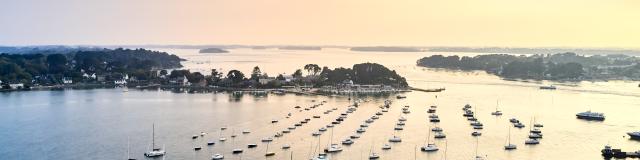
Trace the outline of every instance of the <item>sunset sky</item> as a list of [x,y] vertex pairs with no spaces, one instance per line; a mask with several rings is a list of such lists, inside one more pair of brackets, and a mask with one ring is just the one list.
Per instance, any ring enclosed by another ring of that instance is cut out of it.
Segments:
[[0,7],[0,45],[33,45],[54,44],[79,45],[154,44],[236,44],[259,45],[283,44],[304,45],[408,45],[431,46],[491,46],[514,47],[609,47],[640,48],[640,0],[224,0],[31,0],[3,0]]

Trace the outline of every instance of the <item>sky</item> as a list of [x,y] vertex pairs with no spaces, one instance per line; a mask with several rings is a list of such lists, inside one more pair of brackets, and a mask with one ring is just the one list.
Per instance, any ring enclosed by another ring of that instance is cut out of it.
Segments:
[[458,46],[541,47],[640,48],[640,0],[0,0],[0,45],[118,45],[173,44],[195,45],[208,44],[286,45],[355,45],[422,46]]

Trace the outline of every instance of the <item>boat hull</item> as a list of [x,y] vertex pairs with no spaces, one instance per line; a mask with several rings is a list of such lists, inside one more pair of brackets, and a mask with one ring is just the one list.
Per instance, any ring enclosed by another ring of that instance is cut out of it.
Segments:
[[603,117],[596,117],[590,116],[576,115],[576,118],[581,119],[588,120],[603,121],[606,119]]

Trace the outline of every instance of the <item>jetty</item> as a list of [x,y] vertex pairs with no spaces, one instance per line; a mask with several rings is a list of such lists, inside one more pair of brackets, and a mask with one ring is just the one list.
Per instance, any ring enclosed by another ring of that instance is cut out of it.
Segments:
[[427,92],[441,92],[447,90],[444,88],[440,88],[424,89],[412,87],[410,87],[410,90],[418,91]]

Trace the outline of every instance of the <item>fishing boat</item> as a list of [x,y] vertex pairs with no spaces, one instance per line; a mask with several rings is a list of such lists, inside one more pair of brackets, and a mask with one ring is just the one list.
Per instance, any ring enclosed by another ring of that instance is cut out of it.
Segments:
[[155,126],[153,123],[152,128],[152,142],[151,151],[146,152],[145,151],[144,156],[149,157],[160,157],[165,155],[166,153],[166,151],[161,148],[156,148],[155,145]]

